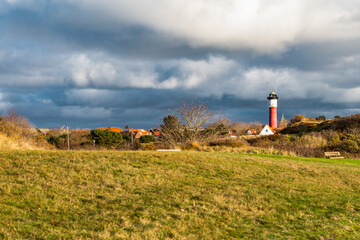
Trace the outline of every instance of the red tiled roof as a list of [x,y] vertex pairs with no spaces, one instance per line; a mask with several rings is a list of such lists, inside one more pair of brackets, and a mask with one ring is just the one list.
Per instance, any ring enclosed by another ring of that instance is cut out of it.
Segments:
[[160,136],[161,134],[161,132],[160,131],[156,131],[152,134],[155,136]]
[[134,134],[138,133],[138,132],[142,135],[150,135],[151,133],[143,129],[127,129],[125,130],[130,131]]
[[120,128],[118,127],[109,127],[107,128],[98,128],[96,129],[103,130],[108,130],[112,132],[116,132],[120,133],[124,131]]
[[274,134],[277,132],[273,129],[275,128],[270,127],[267,123],[267,125]]

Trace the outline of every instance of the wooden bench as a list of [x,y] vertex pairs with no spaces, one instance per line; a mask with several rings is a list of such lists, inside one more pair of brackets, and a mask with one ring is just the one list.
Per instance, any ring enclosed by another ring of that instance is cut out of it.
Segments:
[[325,157],[331,159],[343,159],[345,158],[341,156],[340,152],[324,152]]

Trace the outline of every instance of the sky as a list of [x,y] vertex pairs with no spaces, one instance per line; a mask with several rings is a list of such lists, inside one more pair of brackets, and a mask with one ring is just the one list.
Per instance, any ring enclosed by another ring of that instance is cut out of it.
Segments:
[[314,117],[321,115],[331,118],[336,115],[345,116],[360,113],[360,1],[352,0],[150,0],[0,0],[0,112],[15,108],[37,127],[50,128],[68,126],[74,129],[116,126],[148,129],[159,126],[163,117],[182,102],[204,102],[211,109],[234,121],[268,123],[268,103],[266,98],[273,88],[279,96],[278,114],[290,119],[296,114]]

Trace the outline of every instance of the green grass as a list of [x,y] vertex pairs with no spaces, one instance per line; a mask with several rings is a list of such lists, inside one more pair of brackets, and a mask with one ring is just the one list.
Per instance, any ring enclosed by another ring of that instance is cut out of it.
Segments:
[[265,155],[251,155],[231,153],[179,152],[97,152],[53,151],[1,151],[0,156],[0,239],[130,239],[229,239],[233,238],[252,239],[360,239],[360,165],[358,160],[338,160],[299,158]]

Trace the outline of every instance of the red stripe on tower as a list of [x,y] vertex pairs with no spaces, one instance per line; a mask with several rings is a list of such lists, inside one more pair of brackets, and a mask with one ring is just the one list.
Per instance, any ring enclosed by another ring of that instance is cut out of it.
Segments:
[[272,91],[267,98],[269,101],[269,126],[272,128],[277,128],[277,102],[278,98],[277,94],[273,91]]

